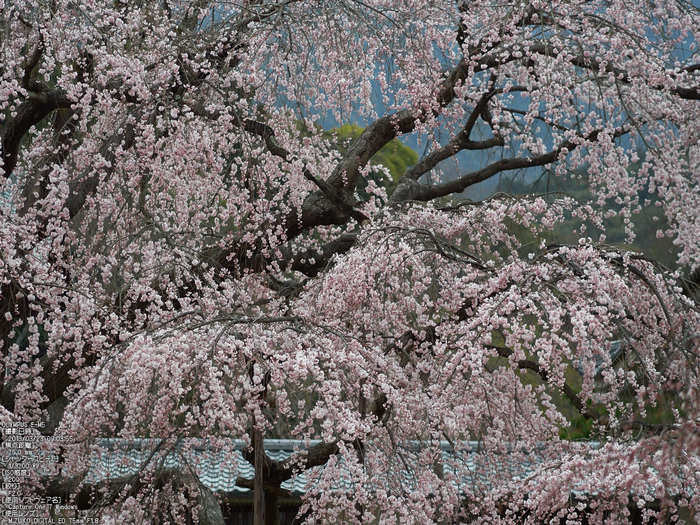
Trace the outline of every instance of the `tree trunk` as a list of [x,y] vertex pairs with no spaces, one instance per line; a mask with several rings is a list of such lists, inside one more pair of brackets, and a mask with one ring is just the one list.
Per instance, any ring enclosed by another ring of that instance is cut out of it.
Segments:
[[200,485],[200,491],[201,491],[198,503],[202,506],[198,516],[199,521],[199,525],[225,525],[225,521],[218,501],[215,495],[206,486]]
[[263,489],[264,463],[263,432],[258,429],[253,429],[253,444],[255,457],[254,462],[255,475],[254,478],[254,516],[253,525],[265,525],[265,493]]
[[279,513],[278,496],[270,492],[265,492],[264,498],[265,508],[265,525],[280,525],[279,517]]

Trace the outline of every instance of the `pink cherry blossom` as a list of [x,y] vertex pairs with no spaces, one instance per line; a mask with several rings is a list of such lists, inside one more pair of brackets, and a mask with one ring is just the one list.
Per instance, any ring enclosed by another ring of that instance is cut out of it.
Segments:
[[[0,2],[0,345],[4,375],[0,398],[0,428],[26,425],[42,453],[56,460],[23,476],[19,494],[65,498],[105,523],[224,523],[216,496],[199,480],[198,449],[235,457],[239,443],[257,475],[233,480],[255,491],[255,524],[263,525],[263,498],[274,508],[283,482],[303,474],[308,480],[303,500],[306,523],[560,523],[691,522],[700,516],[699,417],[700,293],[688,277],[700,262],[700,122],[699,8],[678,0],[511,2],[402,0],[150,2],[79,0]],[[555,192],[515,196],[499,193],[476,203],[458,195],[479,183],[518,173],[528,180],[545,176],[555,187],[575,190],[584,179],[590,200]],[[676,245],[678,274],[628,246],[648,233],[639,216],[657,209],[653,233]],[[126,477],[99,470],[106,440],[147,453]],[[419,161],[400,174],[378,163],[380,150],[398,149],[396,139],[421,148]],[[307,444],[285,461],[273,461],[259,445],[276,437]],[[339,126],[357,122],[358,135],[343,143]],[[624,245],[606,244],[620,222]],[[0,462],[8,463],[13,447],[2,447]]]

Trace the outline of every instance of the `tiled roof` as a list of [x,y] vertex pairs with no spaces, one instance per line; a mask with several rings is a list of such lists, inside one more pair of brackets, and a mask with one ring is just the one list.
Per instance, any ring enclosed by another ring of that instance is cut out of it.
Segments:
[[[243,457],[242,452],[246,447],[245,443],[239,440],[233,441],[226,451],[214,449],[203,442],[185,450],[182,446],[173,448],[169,453],[158,456],[154,451],[160,440],[150,439],[123,440],[119,439],[100,439],[95,448],[88,476],[88,480],[102,480],[136,473],[143,464],[149,460],[161,462],[160,468],[189,467],[196,471],[202,483],[215,492],[249,492],[249,490],[236,486],[236,477],[254,478],[254,467]],[[295,451],[303,450],[321,442],[317,441],[306,442],[295,440],[265,440],[265,453],[273,460],[281,461],[290,458]],[[459,454],[460,471],[474,473],[478,470],[475,460],[478,448],[478,442],[470,443],[470,450]],[[282,488],[297,494],[306,492],[309,482],[308,473],[301,473],[292,479],[283,483]],[[444,441],[441,445],[444,463],[448,463],[456,458],[451,446]],[[338,480],[340,484],[350,486],[349,480]]]
[[[623,355],[625,348],[621,340],[610,341],[610,348],[608,352],[608,356],[611,364],[615,364],[622,355]],[[594,353],[593,358],[595,365],[594,377],[599,377],[600,375],[607,365],[606,360],[601,353]],[[582,375],[584,374],[583,363],[584,359],[582,357],[577,368],[578,372]]]
[[[254,475],[254,467],[244,459],[242,452],[246,447],[243,441],[235,440],[230,450],[218,450],[202,444],[185,451],[181,447],[177,447],[166,455],[158,458],[162,468],[183,467],[189,466],[196,471],[202,483],[215,492],[249,492],[246,488],[236,487],[236,477],[252,479]],[[96,479],[107,479],[136,473],[141,465],[149,459],[160,440],[152,439],[137,439],[128,441],[117,439],[101,439],[93,455],[89,478]],[[295,450],[305,446],[303,442],[290,440],[265,440],[265,453],[273,460],[281,461],[290,457]],[[303,493],[308,482],[308,476],[301,474],[294,479],[282,484],[282,488],[294,492]],[[312,440],[310,446],[319,442]]]

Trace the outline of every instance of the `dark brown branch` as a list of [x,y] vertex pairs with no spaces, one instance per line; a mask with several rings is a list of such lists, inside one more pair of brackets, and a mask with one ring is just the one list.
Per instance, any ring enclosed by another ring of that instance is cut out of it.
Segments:
[[322,246],[318,249],[309,249],[295,253],[288,249],[282,251],[283,256],[282,267],[286,267],[293,271],[298,271],[310,277],[314,277],[321,271],[328,266],[333,255],[346,253],[354,244],[358,234],[343,234],[336,239]]
[[[474,127],[478,119],[488,107],[489,100],[499,91],[492,89],[496,81],[496,77],[492,75],[490,81],[490,85],[492,88],[487,92],[482,95],[470,115],[464,128],[463,132],[466,140],[470,138]],[[487,118],[484,120],[491,120]]]
[[[336,443],[320,443],[309,448],[301,457],[292,458],[282,461],[272,460],[267,454],[263,452],[262,462],[264,474],[263,481],[266,491],[271,486],[278,486],[283,482],[290,479],[297,472],[310,469],[317,466],[325,465],[331,456],[337,454],[339,450]],[[253,466],[255,463],[255,450],[249,449],[242,452],[243,457]],[[253,483],[253,480],[246,480],[240,478],[242,483]]]
[[39,63],[44,50],[43,34],[39,33],[39,41],[37,44],[31,57],[29,57],[24,66],[24,73],[21,84],[25,89],[30,90],[30,80],[35,69]]
[[[355,209],[332,187],[324,180],[316,178],[310,171],[305,163],[303,163],[303,173],[305,178],[314,183],[317,187],[329,201],[341,211],[361,224],[361,223],[370,219],[367,216]],[[263,138],[267,149],[274,155],[290,163],[298,159],[276,142],[273,129],[269,126],[265,124],[246,119],[243,123],[242,128]]]
[[[423,111],[403,110],[380,118],[371,123],[351,144],[327,181],[317,179],[305,168],[304,175],[319,188],[321,195],[311,193],[303,203],[301,217],[294,212],[282,220],[288,239],[292,239],[304,231],[320,225],[344,224],[349,216],[361,222],[368,219],[349,204],[363,168],[379,150],[400,134],[410,133],[414,130],[417,122],[423,121],[435,112],[431,109]],[[444,81],[436,96],[440,107],[446,107],[456,96],[455,87],[467,78],[471,67],[466,60],[461,60]],[[236,123],[240,128],[264,139],[268,150],[275,155],[286,160],[290,158],[290,153],[276,143],[273,130],[268,125],[250,120],[239,119]],[[477,64],[492,68],[517,59],[512,54],[503,58],[500,54],[495,53],[484,56]],[[221,112],[211,112],[197,103],[188,105],[195,115],[215,120],[221,116]],[[467,142],[467,146],[476,149],[491,147],[492,141]],[[231,260],[227,253],[223,259]],[[249,246],[242,253],[250,251]]]
[[[343,215],[354,219],[360,224],[370,219],[350,204],[343,194],[339,191],[337,186],[315,177],[304,162],[302,170],[304,177],[315,185],[332,205]],[[270,153],[288,162],[294,162],[297,158],[277,143],[273,128],[266,124],[249,119],[239,119],[234,119],[234,124],[245,131],[260,137],[264,140],[266,148]],[[291,233],[288,238],[292,238],[308,227],[324,224],[344,223],[342,219],[337,218],[329,222],[315,222],[318,214],[314,214],[311,224],[301,228],[296,228],[292,226],[299,222],[296,216],[286,218],[286,223],[290,225]],[[190,108],[195,115],[214,120],[220,118],[221,112],[212,112],[207,110],[199,104],[190,104]],[[308,217],[308,211],[314,207],[311,200],[305,203]]]
[[[395,203],[407,200],[418,200],[425,201],[463,191],[468,187],[488,179],[501,172],[546,165],[556,162],[563,153],[567,153],[578,147],[583,142],[596,140],[601,131],[597,130],[584,136],[579,136],[579,141],[566,140],[547,153],[528,157],[501,159],[479,170],[464,175],[454,180],[434,185],[420,185],[409,179],[400,184],[390,198],[390,202]],[[616,138],[627,133],[627,129],[619,129],[611,136]]]
[[[434,116],[435,109],[420,111],[403,110],[380,118],[371,123],[349,147],[346,154],[336,167],[328,182],[331,186],[349,191],[354,191],[362,169],[379,150],[400,134],[410,133],[414,130],[417,122],[421,122],[430,116]],[[468,77],[471,65],[463,58],[446,78],[436,96],[440,108],[444,108],[452,102],[456,96],[455,88]],[[476,65],[477,69],[484,65],[487,70],[520,59],[513,53],[494,52],[483,55]],[[417,198],[409,196],[404,197],[403,189],[394,192],[397,196],[392,195],[392,203]],[[472,116],[475,120],[486,108],[486,103],[493,93],[486,93],[480,102],[484,106]],[[467,145],[477,149],[493,146],[487,141],[483,143],[467,142]],[[470,128],[464,137],[458,139],[469,141]],[[441,154],[445,155],[451,150],[448,144]],[[408,178],[406,186],[414,186]],[[314,222],[311,217],[308,222]]]
[[[580,414],[586,419],[600,420],[605,416],[600,416],[588,410],[574,391],[567,383],[563,384],[562,391]],[[517,362],[518,368],[522,370],[530,370],[537,374],[545,383],[549,383],[549,377],[547,371],[543,369],[539,364],[532,360],[524,359]],[[497,351],[499,356],[508,359],[514,352],[508,348],[492,347]]]
[[[379,150],[399,135],[409,133],[415,129],[416,123],[421,122],[434,114],[436,110],[428,109],[420,111],[403,110],[380,118],[371,123],[349,147],[346,154],[337,166],[329,179],[329,184],[335,187],[350,189],[355,188],[362,169]],[[466,60],[462,59],[454,68],[443,82],[436,96],[439,107],[443,108],[451,103],[456,96],[455,88],[469,76],[470,66]],[[477,63],[477,67],[484,66],[492,68],[517,58],[509,56],[504,59],[496,54],[484,55]],[[492,96],[487,94],[485,102]]]
[[[335,189],[322,179],[318,179],[313,175],[305,164],[303,166],[303,173],[306,179],[314,183],[329,201],[341,211],[354,219],[360,224],[370,219],[361,212],[355,209],[343,199]],[[289,162],[293,162],[294,158],[285,150],[277,145],[272,145],[273,137],[266,138],[266,144],[268,148],[272,153]]]
[[446,159],[450,158],[460,151],[465,150],[481,150],[505,145],[503,139],[497,136],[483,141],[472,141],[468,139],[464,130],[454,137],[448,144],[437,150],[431,153],[407,170],[402,178],[406,181],[418,181],[422,175],[433,169],[437,164]]
[[434,168],[441,161],[451,157],[460,151],[465,150],[481,150],[504,145],[503,139],[497,135],[489,139],[482,141],[472,141],[470,138],[474,127],[478,118],[483,115],[485,120],[490,121],[490,114],[488,114],[488,102],[497,91],[492,89],[488,92],[484,93],[472,111],[463,130],[459,133],[445,146],[433,152],[421,160],[416,164],[407,170],[402,179],[406,181],[418,181],[422,175]]
[[[280,497],[291,497],[292,493],[286,489],[282,489],[280,486],[267,483],[263,482],[263,488],[264,492],[268,493],[273,494]],[[247,489],[254,490],[255,488],[255,480],[241,477],[238,477],[235,482],[236,486]]]
[[700,86],[690,88],[678,87],[672,89],[671,91],[678,96],[683,99],[690,100],[700,100]]
[[281,482],[292,478],[295,472],[312,469],[313,467],[325,465],[331,456],[335,455],[340,451],[336,443],[326,443],[322,442],[309,448],[301,458],[290,458],[281,462],[276,462],[275,469],[270,471],[270,478]]
[[[355,188],[361,170],[379,150],[400,134],[410,133],[414,130],[417,122],[423,121],[434,112],[430,110],[413,112],[408,110],[404,110],[380,118],[371,123],[349,147],[345,156],[339,163],[329,179],[330,184],[337,187]],[[456,96],[455,87],[467,78],[469,71],[469,64],[463,58],[450,73],[443,83],[436,97],[441,108],[447,106]],[[489,59],[485,59],[484,63],[489,63]]]
[[29,99],[19,106],[16,116],[10,119],[3,131],[2,138],[2,157],[4,174],[6,178],[10,176],[16,166],[21,142],[25,134],[35,125],[39,123],[54,110],[62,108],[70,108],[73,103],[62,89],[55,90],[42,90],[38,92],[30,92]]
[[[472,185],[487,179],[501,172],[548,164],[556,161],[564,149],[570,151],[578,146],[570,141],[566,141],[549,153],[528,158],[518,159],[502,159],[482,169],[441,185],[429,186],[420,186],[416,183],[421,176],[431,170],[440,162],[465,149],[484,149],[502,145],[504,140],[497,136],[481,142],[470,142],[469,135],[478,116],[482,115],[485,121],[489,121],[487,102],[494,92],[490,92],[484,95],[470,116],[465,129],[453,138],[447,145],[432,153],[408,170],[404,176],[400,185],[391,196],[392,203],[408,200],[430,200],[434,198],[460,192]],[[618,81],[628,84],[632,81],[627,73],[608,64],[604,66],[595,60],[578,57],[572,57],[569,62],[576,66],[594,71],[605,71],[614,75]],[[515,54],[500,50],[499,53],[488,53],[478,62],[490,69],[518,59]],[[461,78],[459,65],[451,76],[452,81],[447,83],[442,95],[442,101],[448,103],[454,95],[453,88]],[[530,54],[557,57],[560,51],[543,43],[529,47]],[[684,99],[700,99],[700,87],[682,88],[678,87],[670,91]],[[691,72],[700,69],[700,65],[688,66],[684,71]],[[585,138],[594,141],[599,132],[595,132]]]

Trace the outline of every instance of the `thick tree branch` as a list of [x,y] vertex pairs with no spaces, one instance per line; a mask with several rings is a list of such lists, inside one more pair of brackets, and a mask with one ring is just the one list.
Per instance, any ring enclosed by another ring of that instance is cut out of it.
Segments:
[[23,205],[18,214],[23,215],[39,201],[46,198],[49,191],[50,177],[54,167],[63,163],[69,154],[72,140],[77,128],[77,122],[74,118],[76,111],[72,109],[54,111],[53,119],[54,135],[52,140],[54,152],[50,155],[38,175],[38,181],[34,182],[33,177],[27,175],[22,192]]
[[[321,215],[329,215],[327,208],[318,204],[318,196],[311,196],[303,206],[301,223],[307,223],[301,228],[295,227],[299,222],[297,215],[287,217],[285,221],[288,225],[288,238],[293,238],[306,228],[326,224],[337,224],[345,222],[344,216],[351,217],[361,224],[370,219],[351,205],[352,195],[339,191],[338,187],[314,176],[304,162],[302,170],[304,177],[313,183],[340,214],[329,213],[333,218],[330,222],[317,219]],[[298,159],[276,141],[274,131],[271,126],[251,119],[243,119],[237,118],[233,122],[240,128],[247,132],[260,137],[264,140],[266,148],[272,154],[290,163]],[[190,104],[190,108],[195,115],[214,120],[221,118],[221,111],[210,111],[198,104]],[[322,210],[320,214],[315,208]]]
[[[315,184],[335,209],[330,209],[315,195],[310,195],[303,204],[301,221],[296,215],[288,217],[284,220],[289,239],[310,228],[321,225],[345,223],[344,215],[362,221],[366,218],[346,203],[351,199],[362,169],[378,151],[398,135],[412,132],[416,124],[452,102],[456,95],[455,87],[469,75],[470,65],[463,59],[452,71],[443,83],[436,96],[437,106],[422,112],[405,110],[379,118],[369,125],[357,139],[352,143],[327,182],[318,180],[305,170],[304,175]],[[463,191],[467,187],[487,179],[500,172],[543,165],[555,162],[564,150],[570,151],[578,146],[571,141],[566,141],[548,153],[527,158],[502,159],[480,170],[468,174],[458,179],[434,186],[421,186],[415,182],[425,173],[447,158],[464,149],[484,149],[503,145],[502,138],[497,136],[483,141],[471,141],[469,137],[477,117],[482,116],[486,122],[490,121],[486,103],[493,93],[486,93],[472,113],[465,129],[444,147],[428,156],[407,172],[402,182],[391,197],[392,203],[408,200],[427,200]],[[517,48],[503,50],[495,43],[477,62],[476,68],[493,69],[513,61],[522,60]],[[247,120],[240,123],[242,128],[263,138],[270,152],[286,160],[290,154],[273,141],[273,131],[264,124]],[[557,57],[560,51],[546,44],[535,44],[528,49],[530,57],[538,55]],[[602,65],[582,57],[574,57],[568,60],[578,67],[599,71]],[[675,93],[688,99],[694,97],[698,88],[676,89]],[[629,76],[618,71],[618,78],[624,83]],[[196,114],[205,114],[204,109],[193,106]],[[597,133],[593,132],[585,140],[595,140]],[[209,118],[217,118],[218,114],[210,114]]]
[[[336,443],[320,443],[311,447],[300,457],[289,458],[283,461],[272,460],[267,454],[263,452],[262,463],[264,471],[263,482],[266,491],[271,487],[278,487],[281,483],[290,479],[297,472],[310,469],[319,466],[325,465],[331,456],[337,454],[339,450]],[[253,466],[255,463],[255,450],[249,449],[242,452],[243,457]],[[252,488],[253,480],[247,480],[243,478],[239,478],[243,484],[251,483],[251,486],[245,485],[239,485],[248,488]]]
[[[380,118],[371,123],[349,147],[343,159],[339,162],[329,180],[330,185],[343,188],[347,191],[354,191],[360,176],[360,171],[379,150],[400,134],[405,134],[413,131],[417,123],[423,121],[452,102],[456,95],[455,87],[468,77],[470,67],[466,60],[462,59],[443,82],[436,96],[436,107],[417,111],[403,110]],[[478,63],[490,64],[492,58],[488,57]]]
[[27,60],[24,66],[24,73],[21,84],[25,89],[30,90],[30,83],[33,72],[39,63],[44,51],[44,43],[43,36],[40,31],[39,36],[39,41],[35,47],[34,51],[31,56]]
[[[263,482],[263,488],[264,492],[278,496],[287,498],[292,496],[291,492],[285,489],[283,489],[279,486],[270,483],[265,480]],[[235,482],[236,486],[247,489],[251,490],[255,490],[255,479],[251,479],[240,477],[238,477]]]
[[[327,199],[342,212],[356,220],[360,224],[365,221],[369,220],[369,218],[351,206],[339,193],[335,188],[330,186],[326,181],[316,178],[310,171],[304,162],[303,167],[304,177],[315,184]],[[254,123],[256,130],[263,126],[265,130],[261,136],[264,138],[267,149],[274,155],[288,162],[293,162],[297,159],[286,150],[278,144],[274,136],[274,132],[269,126],[258,123]],[[248,119],[244,124],[244,129],[252,128]]]
[[344,234],[317,249],[308,249],[294,253],[289,249],[282,250],[283,258],[281,266],[288,268],[292,271],[298,271],[312,278],[328,266],[333,255],[346,253],[354,244],[357,238],[357,234],[351,233]]
[[481,150],[504,145],[504,140],[498,135],[486,140],[480,141],[474,141],[470,140],[471,133],[476,122],[479,116],[482,116],[487,108],[488,100],[497,92],[493,90],[483,95],[471,113],[463,130],[458,133],[448,144],[428,155],[406,171],[402,178],[407,181],[418,181],[422,175],[434,168],[440,161],[450,158],[460,151],[465,150]]
[[302,470],[308,470],[317,466],[325,465],[331,456],[338,454],[339,450],[337,443],[327,443],[323,442],[309,448],[301,458],[290,458],[281,462],[276,462],[275,469],[271,470],[270,477],[281,482],[292,478],[295,472]]
[[[576,148],[582,143],[595,141],[600,134],[600,129],[583,136],[579,135],[579,140],[566,140],[547,153],[526,157],[500,159],[481,169],[464,175],[456,179],[435,185],[419,185],[416,181],[409,179],[403,180],[391,196],[390,202],[396,203],[408,200],[428,201],[440,197],[461,192],[468,187],[488,179],[501,172],[551,164],[559,160],[561,155],[566,154]],[[616,138],[627,133],[627,129],[618,129],[611,135]]]
[[[404,200],[428,200],[462,191],[467,187],[487,179],[500,172],[510,170],[548,164],[557,160],[559,155],[564,149],[570,150],[577,147],[568,140],[549,153],[526,159],[503,159],[477,171],[443,185],[433,186],[431,190],[421,189],[414,182],[440,162],[463,149],[482,149],[502,145],[502,140],[498,137],[479,142],[469,142],[469,135],[476,119],[481,112],[474,109],[464,130],[444,147],[428,156],[404,175],[404,188],[397,188],[392,197],[391,202],[400,202]],[[367,127],[349,148],[346,155],[339,163],[329,181],[331,185],[354,189],[362,167],[384,146],[399,134],[413,132],[416,122],[424,120],[427,115],[404,110],[398,113],[380,118]],[[493,69],[510,62],[523,59],[520,48],[502,49],[496,43],[477,63],[477,68]],[[467,77],[469,68],[463,59],[445,81],[437,96],[440,108],[448,105],[456,95],[454,88]],[[595,71],[604,70],[615,75],[620,82],[630,83],[629,74],[608,64],[604,67],[594,60],[576,56],[568,60],[575,66]],[[538,55],[557,57],[561,51],[546,44],[537,44],[529,47],[530,58]],[[700,98],[700,87],[687,88],[676,87],[670,91],[682,98],[691,99]],[[479,104],[489,99],[494,93],[484,95]],[[688,72],[695,72],[695,67],[691,66]],[[592,137],[587,140],[596,140]]]
[[17,164],[19,149],[24,135],[35,125],[39,123],[54,110],[62,108],[70,108],[73,103],[62,89],[49,90],[41,88],[38,92],[31,92],[28,100],[21,104],[17,110],[15,117],[11,118],[4,128],[2,136],[2,169],[6,178],[10,176]]

